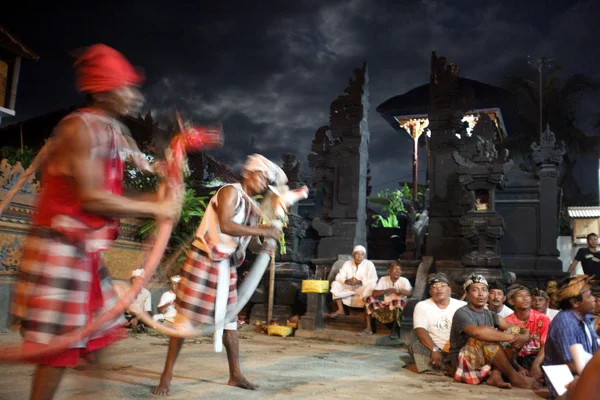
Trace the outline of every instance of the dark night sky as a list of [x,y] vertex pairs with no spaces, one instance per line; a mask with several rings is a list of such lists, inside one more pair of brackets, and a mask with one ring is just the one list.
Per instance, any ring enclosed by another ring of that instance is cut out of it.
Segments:
[[[25,61],[22,68],[15,118],[5,118],[2,123],[8,124],[73,104],[81,100],[74,87],[69,50],[103,41],[123,52],[131,62],[144,68],[147,78],[144,88],[151,109],[159,115],[175,106],[196,122],[222,120],[226,136],[225,148],[212,154],[235,167],[254,149],[277,161],[285,151],[294,151],[304,165],[315,130],[328,122],[329,103],[344,89],[353,70],[364,60],[369,63],[371,103],[369,122],[371,131],[370,156],[374,192],[393,186],[399,179],[410,180],[411,162],[411,143],[392,129],[375,111],[375,107],[392,96],[403,93],[428,81],[430,53],[434,50],[458,63],[462,76],[494,84],[514,67],[526,65],[527,56],[552,56],[562,65],[564,74],[586,73],[600,80],[600,62],[598,20],[600,8],[595,0],[565,1],[522,0],[490,1],[397,0],[303,1],[223,1],[209,2],[193,1],[123,1],[124,5],[114,7],[108,2],[57,2],[38,6],[26,1],[12,2],[14,9],[3,10],[1,23],[41,56],[39,62]],[[579,123],[590,127],[591,116],[599,111],[597,102],[588,101]]]

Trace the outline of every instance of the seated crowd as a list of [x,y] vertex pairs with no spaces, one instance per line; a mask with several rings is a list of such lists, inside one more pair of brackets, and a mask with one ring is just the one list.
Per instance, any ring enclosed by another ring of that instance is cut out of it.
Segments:
[[[502,388],[514,387],[536,389],[547,386],[552,398],[558,398],[557,393],[543,370],[543,366],[566,364],[576,378],[567,392],[568,399],[575,398],[582,388],[597,385],[593,373],[582,374],[586,379],[579,381],[570,348],[574,344],[581,344],[586,352],[595,356],[589,367],[598,364],[600,324],[600,286],[596,286],[592,276],[583,274],[570,276],[559,283],[554,279],[547,280],[545,289],[533,288],[516,282],[507,288],[499,282],[488,282],[484,276],[472,273],[463,284],[464,294],[460,301],[453,297],[450,281],[444,273],[428,275],[429,298],[416,303],[413,315],[413,328],[417,339],[407,347],[418,373],[437,373],[451,376],[455,381],[470,384],[485,383]],[[372,318],[391,327],[391,338],[398,338],[403,309],[413,290],[409,281],[401,276],[402,268],[398,262],[392,262],[388,269],[388,275],[378,279],[374,264],[365,258],[366,252],[363,246],[356,246],[353,251],[353,257],[342,266],[331,286],[331,293],[339,308],[328,316],[334,318],[345,313],[344,306],[365,309],[366,327],[362,334],[372,334]]]

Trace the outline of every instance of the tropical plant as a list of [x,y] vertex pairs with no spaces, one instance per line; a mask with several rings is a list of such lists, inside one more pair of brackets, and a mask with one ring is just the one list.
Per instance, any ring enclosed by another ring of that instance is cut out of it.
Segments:
[[406,209],[404,205],[405,200],[411,199],[412,195],[412,192],[406,183],[402,189],[395,189],[393,190],[389,189],[379,192],[375,198],[370,198],[369,202],[376,204],[382,205],[387,216],[379,214],[374,215],[373,218],[376,221],[373,223],[373,227],[395,228],[399,228],[398,214],[402,213],[406,213]]
[[27,169],[37,154],[37,152],[25,146],[22,148],[17,148],[9,146],[0,147],[0,159],[6,159],[9,164],[13,166],[19,161],[24,169]]
[[[174,228],[169,241],[170,250],[178,252],[179,256],[175,261],[175,265],[179,265],[184,261],[192,241],[196,229],[206,210],[209,199],[208,197],[198,197],[194,189],[188,188],[185,193],[180,219]],[[138,231],[138,238],[142,240],[146,239],[149,235],[155,233],[158,225],[154,219],[147,219]]]

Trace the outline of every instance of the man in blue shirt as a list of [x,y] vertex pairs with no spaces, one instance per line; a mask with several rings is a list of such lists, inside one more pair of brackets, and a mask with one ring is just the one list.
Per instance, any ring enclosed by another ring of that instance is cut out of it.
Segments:
[[[586,352],[593,354],[598,348],[598,338],[593,328],[591,316],[595,309],[595,299],[591,292],[592,278],[586,275],[576,275],[565,279],[555,295],[558,305],[561,310],[552,321],[548,333],[545,349],[544,365],[556,365],[567,364],[574,375],[577,373],[570,350],[570,346],[577,343],[581,344]],[[552,396],[557,398],[557,393],[546,378]]]

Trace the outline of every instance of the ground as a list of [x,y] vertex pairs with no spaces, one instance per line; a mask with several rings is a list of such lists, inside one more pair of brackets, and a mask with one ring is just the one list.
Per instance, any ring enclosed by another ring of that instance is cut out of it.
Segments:
[[[534,392],[520,389],[501,390],[483,385],[473,386],[451,382],[449,378],[431,375],[419,375],[405,369],[401,358],[406,358],[407,354],[394,347],[352,345],[294,337],[270,337],[255,332],[248,326],[240,331],[241,361],[243,371],[250,380],[260,385],[260,391],[252,392],[227,386],[228,370],[225,353],[213,353],[211,338],[201,338],[186,341],[175,370],[170,399],[299,399],[340,399],[351,398],[408,399],[431,400],[436,399],[483,399],[499,395],[504,399],[541,399]],[[68,371],[55,400],[129,399],[159,399],[150,392],[158,382],[167,350],[167,337],[150,334],[133,334],[110,349],[110,365],[102,370],[102,376],[98,376],[84,363],[79,367]],[[0,400],[27,400],[33,367],[29,365],[0,365]],[[19,343],[19,337],[13,333],[0,335],[0,346]]]

